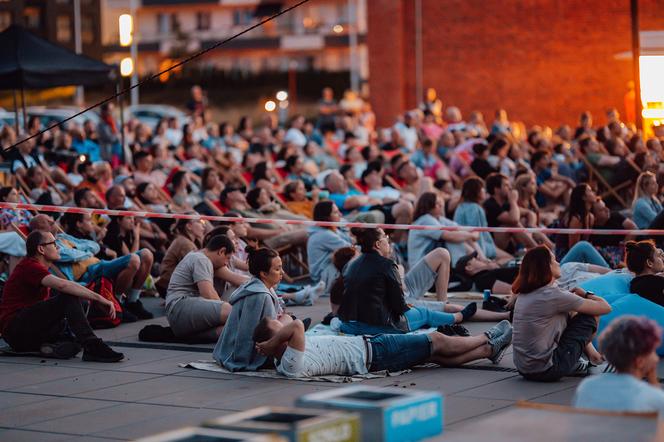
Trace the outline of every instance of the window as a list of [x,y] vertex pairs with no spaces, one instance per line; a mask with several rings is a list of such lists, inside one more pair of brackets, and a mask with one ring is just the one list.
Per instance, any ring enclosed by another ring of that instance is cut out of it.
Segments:
[[90,44],[94,43],[95,39],[95,27],[92,19],[88,16],[83,16],[81,22],[81,39],[84,44]]
[[159,13],[157,15],[157,24],[158,34],[160,35],[164,35],[169,33],[170,31],[170,18],[169,14]]
[[0,12],[0,31],[4,30],[11,25],[12,21],[11,13],[9,12],[4,11]]
[[234,26],[248,25],[252,23],[253,15],[252,11],[245,9],[238,9],[233,11],[233,22]]
[[41,9],[37,7],[26,7],[24,10],[24,22],[27,28],[39,30],[41,26]]
[[209,30],[211,26],[210,19],[210,14],[205,12],[197,12],[196,16],[197,30],[202,31]]
[[66,43],[71,41],[72,34],[71,31],[71,21],[69,16],[65,15],[59,15],[56,19],[56,38],[58,42]]

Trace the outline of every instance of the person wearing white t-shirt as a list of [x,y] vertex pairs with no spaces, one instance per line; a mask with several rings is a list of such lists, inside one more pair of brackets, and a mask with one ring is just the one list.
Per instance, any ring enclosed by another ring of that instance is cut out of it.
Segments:
[[598,409],[622,412],[659,412],[659,419],[664,419],[664,393],[661,389],[657,373],[659,358],[656,351],[661,343],[662,330],[656,322],[645,317],[623,316],[610,324],[600,337],[600,350],[608,362],[616,368],[616,373],[605,373],[585,379],[578,387],[573,402],[574,406],[580,408]]
[[469,337],[447,336],[437,332],[416,335],[408,334],[386,334],[371,336],[305,336],[303,323],[299,320],[295,320],[285,325],[276,319],[264,318],[254,330],[253,338],[258,352],[263,355],[275,358],[275,364],[278,372],[289,377],[307,377],[329,375],[340,375],[349,376],[379,371],[399,371],[430,361],[445,367],[458,366],[471,361],[487,358],[493,361],[499,360],[511,341],[512,329],[508,321],[504,320],[481,335]]

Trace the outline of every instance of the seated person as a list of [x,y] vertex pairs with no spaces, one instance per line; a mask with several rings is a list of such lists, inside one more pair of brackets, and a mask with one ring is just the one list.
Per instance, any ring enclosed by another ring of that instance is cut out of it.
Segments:
[[[94,256],[100,251],[100,245],[96,242],[84,239],[80,239],[64,233],[59,233],[56,237],[57,244],[60,250],[60,255],[56,262],[58,268],[69,280],[85,284],[102,277],[109,279],[113,284],[116,298],[124,294],[128,297],[124,303],[123,320],[126,322],[135,321],[137,317],[141,319],[149,319],[153,317],[149,311],[145,310],[139,299],[142,288],[153,263],[153,255],[147,250],[143,249],[136,253],[124,256],[111,260],[100,260]],[[56,232],[56,224],[49,215],[39,214],[30,221],[30,231],[38,230],[51,233]],[[91,225],[90,214],[85,214],[78,226]]]
[[[332,254],[338,249],[352,245],[352,240],[347,233],[346,229],[334,227],[313,226],[308,228],[309,237],[307,243],[307,256],[311,280],[315,283],[321,281],[325,282],[328,292],[333,283],[339,275],[339,273],[332,263]],[[341,214],[338,208],[333,202],[328,200],[319,202],[314,209],[314,221],[333,222],[337,222],[341,221]]]
[[307,193],[304,183],[301,181],[290,181],[284,188],[285,203],[289,210],[294,213],[299,215],[304,216],[308,219],[313,219],[313,211],[315,206],[319,200],[319,196],[321,191],[317,188],[313,188],[311,192]]
[[[568,291],[557,286],[556,281],[560,276],[560,266],[549,249],[544,246],[537,246],[527,252],[523,259],[519,273],[513,285],[513,291],[516,297],[513,320],[514,333],[513,352],[514,363],[520,374],[530,381],[553,381],[576,373],[587,374],[588,363],[580,359],[584,351],[592,363],[602,362],[602,357],[594,348],[591,341],[597,329],[598,323],[597,316],[609,313],[612,309],[605,300],[579,288]],[[569,317],[571,312],[576,312],[575,316]]]
[[[346,219],[353,222],[383,223],[386,221],[384,212],[380,210],[381,201],[362,194],[354,189],[349,189],[348,184],[339,171],[333,170],[325,176],[324,181],[326,189],[330,192],[330,200],[334,202]],[[372,209],[376,206],[376,210]]]
[[[523,227],[520,221],[521,214],[518,202],[518,191],[512,188],[508,176],[496,173],[492,173],[486,179],[486,188],[489,198],[484,201],[483,206],[485,210],[489,227]],[[515,251],[520,246],[527,248],[531,248],[537,245],[531,234],[526,232],[518,233],[506,233],[494,232],[492,235],[497,246],[501,249]]]
[[[604,230],[638,230],[636,224],[630,219],[626,217],[619,211],[611,211],[599,196],[593,204],[592,211],[594,218],[593,229]],[[616,268],[621,267],[624,257],[624,243],[626,239],[626,235],[605,235],[597,234],[590,237],[589,241],[606,261],[611,268]]]
[[[33,215],[29,211],[21,209],[15,209],[3,208],[0,213],[0,229],[5,230],[9,230],[12,223],[17,227],[27,230],[29,222]],[[16,188],[10,187],[2,187],[0,190],[0,202],[16,203],[20,203],[19,194]]]
[[169,246],[163,259],[160,265],[160,275],[155,285],[160,295],[165,297],[166,295],[171,276],[177,265],[188,253],[198,250],[201,246],[205,232],[204,222],[200,220],[181,219],[176,222],[175,229],[176,236]]
[[475,288],[479,291],[489,290],[494,294],[499,294],[510,295],[512,292],[511,287],[519,272],[519,267],[508,267],[502,268],[496,263],[485,258],[480,257],[477,252],[474,252],[461,258],[456,264],[455,269],[456,273],[473,281]]
[[270,318],[264,318],[256,327],[252,336],[257,350],[261,355],[274,358],[277,371],[286,376],[295,378],[328,375],[353,375],[381,371],[401,371],[427,362],[431,362],[446,367],[458,366],[468,362],[486,358],[497,364],[511,340],[511,327],[508,321],[504,321],[493,327],[482,335],[467,337],[450,337],[437,332],[417,335],[404,335],[382,334],[369,337],[361,336],[352,337],[338,336],[305,336],[304,324],[297,319],[287,324]]
[[[94,292],[74,282],[63,279],[50,274],[48,268],[60,258],[55,239],[51,233],[37,230],[29,234],[26,242],[27,256],[16,267],[5,284],[2,300],[0,302],[0,329],[3,337],[13,350],[21,352],[39,351],[43,356],[64,359],[73,358],[84,347],[82,360],[100,362],[118,362],[124,358],[123,354],[114,351],[95,335],[87,320],[80,300],[84,299],[102,304],[108,309],[111,317],[116,317],[113,303]],[[67,325],[75,337],[76,341],[66,340],[62,336]],[[50,289],[57,290],[57,296],[50,297]]]
[[249,248],[248,266],[252,278],[236,290],[230,297],[230,302],[232,309],[225,327],[214,349],[213,356],[216,361],[227,369],[233,371],[255,371],[266,363],[267,358],[257,353],[252,343],[251,338],[254,329],[263,318],[278,319],[286,321],[291,318],[284,314],[283,306],[274,290],[283,277],[282,261],[277,252],[268,248],[261,248],[257,249]]
[[[488,227],[488,223],[485,211],[481,204],[486,199],[486,195],[484,181],[477,177],[469,177],[464,182],[462,187],[461,202],[457,207],[454,216],[454,221],[460,225],[467,226]],[[496,246],[492,236],[489,232],[481,232],[478,243],[484,256],[489,259],[496,260],[499,264],[503,264],[511,260],[513,256]]]
[[342,322],[341,331],[347,334],[401,333],[426,326],[450,325],[475,316],[475,320],[499,320],[508,318],[509,313],[497,313],[479,310],[474,303],[464,308],[454,305],[445,305],[444,310],[454,314],[435,312],[427,308],[415,307],[411,308],[406,302],[408,296],[417,300],[435,283],[437,291],[441,289],[445,293],[438,293],[438,301],[446,302],[447,280],[443,281],[449,274],[449,256],[444,249],[437,249],[426,256],[402,279],[395,262],[388,258],[391,253],[390,241],[381,229],[372,229],[353,228],[352,232],[361,248],[361,255],[349,263],[343,274],[343,298],[337,313]]
[[498,170],[491,166],[490,162],[488,161],[490,153],[489,147],[483,143],[475,143],[472,147],[474,158],[470,165],[471,170],[480,178],[485,180],[490,174],[498,172],[496,171]]
[[634,199],[632,206],[632,213],[634,221],[639,229],[647,229],[653,222],[657,216],[663,211],[663,207],[657,196],[659,192],[659,187],[656,176],[651,172],[644,172],[637,178]]
[[[438,247],[444,247],[449,251],[452,265],[456,265],[457,261],[462,257],[473,251],[480,251],[477,241],[481,235],[477,232],[473,232],[434,230],[409,230],[408,235],[408,262],[412,267],[428,253]],[[442,197],[433,192],[425,192],[418,198],[414,216],[414,225],[439,226],[457,226],[457,223],[448,219],[444,215],[444,201]]]
[[[262,223],[260,224],[251,224],[248,229],[248,237],[263,241],[269,247],[278,249],[285,246],[294,245],[306,245],[307,237],[306,229],[299,226],[289,226],[281,224],[272,224]],[[263,215],[253,212],[246,199],[243,189],[229,186],[222,191],[220,199],[220,203],[226,208],[247,218],[266,218]]]
[[166,308],[167,318],[171,328],[176,337],[189,339],[198,342],[215,342],[225,325],[231,310],[230,304],[222,302],[213,285],[214,271],[227,264],[234,250],[234,245],[229,238],[220,234],[210,239],[201,251],[189,253],[180,261],[171,275],[166,298]]
[[569,192],[576,184],[574,181],[567,177],[558,174],[555,161],[551,162],[551,157],[548,151],[544,150],[537,150],[531,157],[531,167],[536,176],[536,181],[538,188],[536,199],[540,207],[546,207],[548,202],[555,203],[561,202],[566,204],[569,200]]
[[638,242],[632,241],[627,242],[625,246],[625,259],[628,269],[636,275],[630,283],[630,291],[644,298],[661,306],[664,306],[664,278],[661,274],[664,270],[664,252],[656,247],[652,239]]
[[22,257],[26,256],[25,242],[22,237],[15,232],[0,232],[0,254],[7,255],[9,259],[8,272],[10,275],[11,273]]
[[600,349],[609,364],[616,368],[616,372],[596,375],[582,381],[577,388],[573,403],[576,408],[597,409],[622,412],[658,412],[660,419],[664,416],[664,392],[662,392],[657,372],[659,360],[656,350],[661,342],[662,331],[655,321],[643,317],[625,316],[613,321],[600,336],[599,341]]

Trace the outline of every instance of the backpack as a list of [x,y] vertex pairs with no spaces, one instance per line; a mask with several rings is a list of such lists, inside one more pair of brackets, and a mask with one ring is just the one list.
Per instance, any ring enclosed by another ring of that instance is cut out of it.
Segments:
[[109,315],[107,308],[99,303],[91,302],[87,315],[88,322],[93,329],[104,329],[117,327],[122,321],[122,308],[113,292],[113,286],[110,280],[103,277],[101,277],[85,285],[87,288],[99,294],[106,299],[111,301],[115,306],[116,316],[113,320]]

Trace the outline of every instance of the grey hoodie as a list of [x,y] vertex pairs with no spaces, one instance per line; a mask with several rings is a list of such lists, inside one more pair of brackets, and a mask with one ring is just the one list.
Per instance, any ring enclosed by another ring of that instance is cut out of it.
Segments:
[[254,371],[264,364],[267,358],[256,353],[252,336],[255,328],[264,317],[276,318],[281,309],[278,297],[264,285],[260,279],[254,277],[238,288],[231,294],[229,301],[232,306],[232,310],[214,349],[213,356],[216,361],[230,371]]

